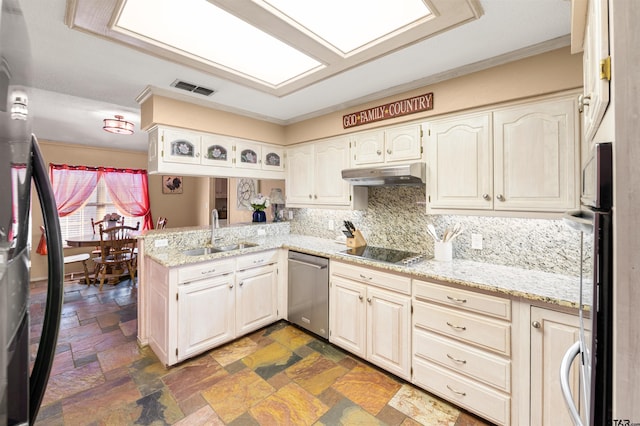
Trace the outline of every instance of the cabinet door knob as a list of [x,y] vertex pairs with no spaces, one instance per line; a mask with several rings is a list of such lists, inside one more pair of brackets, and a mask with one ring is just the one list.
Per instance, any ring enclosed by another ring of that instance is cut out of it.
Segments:
[[482,196],[483,199],[487,201],[489,201],[491,198],[489,194],[485,193]]
[[229,287],[231,289],[233,289],[234,285],[232,284],[230,284]]
[[588,106],[590,103],[590,96],[588,95],[580,95],[578,98],[578,110],[581,114],[584,110],[584,107]]
[[243,286],[243,282],[240,282],[239,285],[241,288]]
[[318,198],[317,195],[314,195],[314,199],[317,199]]
[[371,303],[372,299],[371,298],[367,298],[368,303]]
[[383,153],[379,150],[376,151],[377,155],[381,155]]
[[533,321],[532,323],[532,327],[537,329],[541,328],[541,323],[537,321]]
[[309,199],[312,199],[312,195],[310,193],[309,195]]
[[505,197],[501,194],[498,194],[496,198],[500,201],[505,201]]
[[359,300],[362,301],[363,300],[363,296],[361,295],[359,295]]
[[391,149],[388,149],[386,150],[387,154],[391,154],[392,153]]

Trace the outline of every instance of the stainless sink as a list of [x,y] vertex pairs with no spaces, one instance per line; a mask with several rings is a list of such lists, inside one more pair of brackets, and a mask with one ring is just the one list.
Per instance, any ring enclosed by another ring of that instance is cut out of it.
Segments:
[[182,253],[187,256],[199,256],[203,255],[230,251],[237,250],[254,247],[258,245],[254,243],[234,243],[236,244],[225,245],[227,246],[205,247],[200,247],[183,251]]

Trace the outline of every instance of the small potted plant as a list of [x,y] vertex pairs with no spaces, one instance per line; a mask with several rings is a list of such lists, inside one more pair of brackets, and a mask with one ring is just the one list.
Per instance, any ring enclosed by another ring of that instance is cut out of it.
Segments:
[[255,222],[266,222],[266,214],[264,210],[270,205],[269,199],[260,193],[250,200],[253,212],[252,221]]

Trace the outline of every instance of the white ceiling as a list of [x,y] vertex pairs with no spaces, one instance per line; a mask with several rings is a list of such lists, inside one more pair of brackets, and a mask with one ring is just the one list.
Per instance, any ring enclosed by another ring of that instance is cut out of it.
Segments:
[[[146,133],[139,130],[139,107],[135,99],[150,85],[155,92],[282,124],[291,123],[430,84],[448,77],[524,56],[569,45],[571,3],[567,0],[480,0],[484,13],[479,19],[351,69],[289,94],[280,97],[144,53],[139,50],[86,33],[71,29],[64,23],[66,0],[21,1],[32,45],[33,85],[29,108],[34,117],[34,131],[39,138],[64,142],[145,151],[147,146]],[[102,130],[102,119],[120,114],[136,125],[135,135],[113,135]],[[208,98],[169,87],[177,79],[217,90]]]

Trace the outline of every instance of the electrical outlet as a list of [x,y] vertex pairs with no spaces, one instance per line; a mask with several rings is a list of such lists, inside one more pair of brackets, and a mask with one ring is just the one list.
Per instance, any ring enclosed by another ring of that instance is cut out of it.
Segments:
[[471,236],[471,248],[473,249],[482,250],[483,248],[483,236],[480,234],[472,233]]
[[155,240],[154,244],[156,248],[159,247],[167,247],[168,245],[168,239],[157,239],[159,240]]
[[327,226],[328,230],[334,230],[335,224],[333,219],[329,219],[328,222]]
[[288,214],[288,216],[289,220],[293,220],[293,211],[289,211]]

